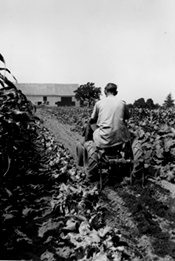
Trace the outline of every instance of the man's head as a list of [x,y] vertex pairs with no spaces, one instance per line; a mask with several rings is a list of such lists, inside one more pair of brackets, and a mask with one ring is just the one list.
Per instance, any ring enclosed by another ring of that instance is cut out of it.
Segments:
[[105,88],[104,91],[105,95],[108,96],[109,94],[116,95],[117,95],[118,91],[117,90],[117,85],[113,83],[108,83]]

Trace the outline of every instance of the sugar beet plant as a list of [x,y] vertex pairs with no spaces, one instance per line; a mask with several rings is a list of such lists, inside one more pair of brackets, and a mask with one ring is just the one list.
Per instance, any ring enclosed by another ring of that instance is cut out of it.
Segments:
[[[17,89],[15,85],[16,79],[6,67],[5,61],[4,57],[0,53],[0,60],[3,66],[1,66],[0,71],[0,179],[6,177],[10,172],[15,171],[17,166],[22,168],[25,162],[25,155],[30,155],[31,147],[31,141],[35,134],[35,127],[36,129],[35,119],[33,115],[34,106],[32,104],[21,91]],[[9,80],[10,77],[15,81]]]

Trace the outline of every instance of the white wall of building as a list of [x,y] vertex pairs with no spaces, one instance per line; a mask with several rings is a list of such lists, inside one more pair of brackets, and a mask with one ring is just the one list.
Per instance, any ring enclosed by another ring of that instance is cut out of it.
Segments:
[[[38,96],[26,95],[28,99],[29,100],[35,105],[39,105],[44,104],[44,97],[47,97],[47,100],[46,105],[51,106],[58,106],[54,103],[59,102],[61,102],[61,97],[59,96]],[[76,100],[75,97],[72,97],[72,102],[75,102],[75,106],[79,106],[80,105],[79,101]]]

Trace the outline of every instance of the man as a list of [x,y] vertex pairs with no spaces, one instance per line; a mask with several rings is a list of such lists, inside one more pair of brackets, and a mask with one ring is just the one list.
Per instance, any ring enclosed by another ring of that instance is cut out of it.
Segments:
[[118,99],[117,94],[118,93],[117,89],[117,85],[113,83],[108,83],[105,88],[104,93],[105,91],[106,98],[98,101],[95,105],[91,116],[90,123],[91,125],[96,124],[96,128],[93,134],[93,139],[97,147],[102,148],[107,148],[115,146],[124,143],[128,142],[130,139],[129,131],[127,129],[125,121],[129,118],[129,112],[124,101]]
[[85,138],[85,142],[84,144],[86,148],[87,154],[87,162],[86,160],[88,179],[93,179],[97,177],[96,173],[98,169],[98,149],[110,149],[114,148],[119,145],[121,149],[124,144],[125,156],[130,155],[131,151],[130,140],[130,135],[125,122],[129,117],[129,112],[125,102],[117,98],[117,85],[113,83],[108,83],[106,86],[104,91],[106,96],[104,99],[97,101],[94,107],[89,123],[86,127],[84,134]]

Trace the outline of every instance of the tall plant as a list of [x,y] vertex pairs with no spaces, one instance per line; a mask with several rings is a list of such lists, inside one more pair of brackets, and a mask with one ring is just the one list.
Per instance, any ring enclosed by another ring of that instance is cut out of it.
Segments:
[[14,162],[18,163],[23,160],[18,157],[19,156],[18,152],[22,150],[26,147],[26,141],[30,147],[30,138],[32,134],[33,124],[35,118],[33,115],[34,107],[31,102],[27,100],[26,96],[19,90],[17,89],[15,85],[6,75],[7,72],[17,83],[16,79],[6,67],[5,60],[1,53],[0,56],[0,60],[4,65],[4,67],[0,67],[0,172],[1,176],[6,176]]

